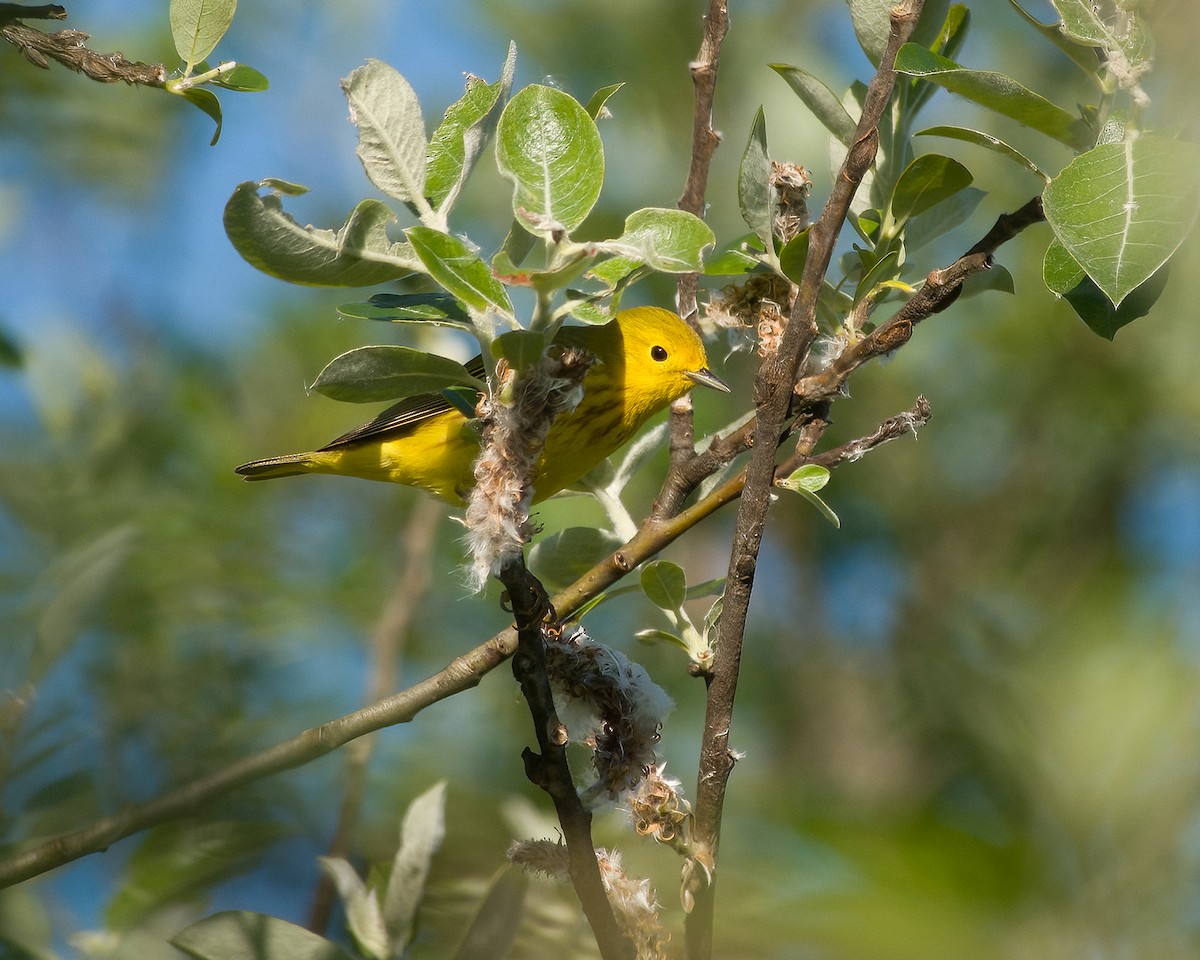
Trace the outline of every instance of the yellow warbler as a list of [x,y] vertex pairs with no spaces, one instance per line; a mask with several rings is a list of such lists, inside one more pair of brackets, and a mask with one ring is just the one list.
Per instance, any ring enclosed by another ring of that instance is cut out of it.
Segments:
[[[648,418],[699,384],[725,391],[729,388],[708,369],[704,347],[698,335],[675,313],[658,307],[636,307],[619,312],[615,320],[600,326],[561,328],[554,343],[581,348],[597,358],[583,379],[583,398],[573,412],[561,414],[551,426],[536,473],[534,501],[545,499],[582,477],[630,439]],[[462,504],[474,483],[472,465],[480,453],[479,437],[464,414],[438,393],[405,398],[368,422],[315,451],[254,461],[235,468],[250,481],[308,473],[338,474],[399,483],[424,489],[451,503]],[[477,358],[475,373],[483,371]]]

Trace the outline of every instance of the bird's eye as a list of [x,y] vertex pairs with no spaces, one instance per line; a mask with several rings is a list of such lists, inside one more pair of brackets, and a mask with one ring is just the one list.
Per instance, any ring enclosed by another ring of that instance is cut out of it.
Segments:
[[650,353],[653,360],[659,362],[666,361],[668,354],[665,348],[659,345],[655,345],[651,349]]

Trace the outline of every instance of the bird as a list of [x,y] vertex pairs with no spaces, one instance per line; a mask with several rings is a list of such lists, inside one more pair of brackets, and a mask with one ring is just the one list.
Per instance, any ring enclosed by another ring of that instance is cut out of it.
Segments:
[[[640,306],[619,311],[614,319],[603,325],[561,327],[553,342],[558,346],[579,348],[596,358],[583,377],[581,402],[570,412],[560,414],[552,423],[533,479],[535,503],[568,488],[627,442],[649,418],[698,385],[729,393],[729,387],[710,370],[702,340],[677,313],[660,307]],[[449,503],[463,506],[474,484],[473,465],[480,452],[479,432],[470,418],[441,394],[430,393],[404,398],[371,420],[314,451],[251,461],[235,468],[235,472],[252,481],[312,473],[342,475],[397,483],[422,489]],[[483,378],[483,360],[478,357],[466,365],[471,374]]]

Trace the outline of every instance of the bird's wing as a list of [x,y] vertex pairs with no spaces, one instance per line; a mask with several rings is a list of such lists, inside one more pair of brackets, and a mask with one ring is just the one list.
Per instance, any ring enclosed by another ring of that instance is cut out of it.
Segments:
[[[375,438],[404,429],[454,408],[442,394],[429,393],[408,397],[387,408],[372,420],[349,431],[319,449],[325,451]],[[482,381],[486,375],[482,357],[478,356],[465,364],[466,371]]]

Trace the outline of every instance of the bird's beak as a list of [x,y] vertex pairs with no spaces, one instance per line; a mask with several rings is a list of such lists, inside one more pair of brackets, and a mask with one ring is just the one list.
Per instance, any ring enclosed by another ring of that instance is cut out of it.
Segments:
[[705,367],[697,371],[686,371],[685,375],[697,384],[715,389],[722,392],[730,393],[731,389],[727,384]]

